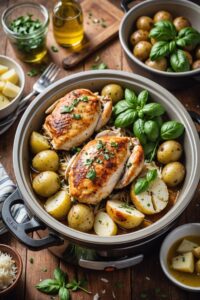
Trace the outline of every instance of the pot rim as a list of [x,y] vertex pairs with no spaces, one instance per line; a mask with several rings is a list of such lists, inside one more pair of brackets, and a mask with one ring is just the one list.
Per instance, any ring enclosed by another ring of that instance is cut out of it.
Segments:
[[[169,77],[169,79],[185,77],[186,76],[190,76],[199,75],[200,73],[200,69],[193,70],[182,72],[176,72],[178,73],[162,71],[155,69],[149,67],[134,56],[129,48],[128,44],[125,40],[124,33],[125,32],[127,27],[126,23],[129,18],[131,18],[131,17],[138,8],[140,9],[141,7],[153,5],[154,3],[158,3],[158,2],[157,0],[147,0],[143,2],[136,5],[127,12],[124,16],[120,24],[119,33],[119,37],[120,43],[122,47],[129,59],[133,61],[143,69],[156,75]],[[191,8],[199,12],[199,17],[200,15],[200,6],[192,2],[190,2],[186,0],[176,0],[175,4],[179,3],[181,5],[185,5],[186,8]],[[168,2],[168,5],[170,1],[174,4],[174,0],[165,0],[164,1],[164,2]],[[162,1],[160,0],[159,3],[160,4],[162,5]]]
[[[200,177],[200,173],[198,171],[200,167],[200,144],[198,134],[191,118],[181,103],[168,91],[154,82],[141,76],[122,71],[110,70],[102,71],[84,71],[61,79],[54,83],[42,93],[36,97],[34,101],[29,106],[22,117],[17,129],[14,142],[13,155],[13,160],[14,170],[18,186],[27,206],[34,214],[38,218],[52,230],[59,234],[72,240],[78,240],[83,243],[101,245],[118,245],[137,241],[154,235],[168,226],[182,213],[191,200],[196,188]],[[66,86],[78,81],[85,82],[92,79],[92,81],[106,79],[110,81],[118,80],[135,83],[142,86],[155,93],[157,92],[160,97],[170,99],[172,109],[179,109],[179,114],[184,120],[184,124],[188,131],[190,139],[193,144],[193,171],[191,175],[192,179],[188,182],[188,186],[185,192],[186,196],[179,203],[178,207],[174,206],[168,213],[159,220],[150,226],[131,233],[109,237],[101,237],[88,233],[81,232],[68,227],[50,216],[41,206],[35,196],[33,197],[27,183],[27,178],[23,178],[23,156],[22,147],[26,129],[34,115],[34,110],[43,102],[43,98],[49,94],[55,87],[58,93],[64,84]]]

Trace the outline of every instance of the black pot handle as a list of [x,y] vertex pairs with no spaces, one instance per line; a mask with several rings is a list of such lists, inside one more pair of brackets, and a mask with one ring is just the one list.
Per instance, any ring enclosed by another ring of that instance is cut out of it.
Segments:
[[38,240],[35,240],[29,236],[27,234],[38,230],[42,230],[47,229],[45,225],[41,223],[33,217],[28,221],[23,223],[17,223],[13,217],[11,211],[12,206],[16,204],[25,204],[21,197],[20,193],[19,192],[17,188],[16,191],[9,196],[4,202],[2,209],[2,218],[5,224],[11,233],[22,243],[30,249],[35,251],[45,249],[52,246],[57,246],[63,244],[64,241],[53,233],[48,233],[50,234],[46,237]]
[[[198,112],[192,111],[188,111],[188,113],[189,113],[191,117],[194,122],[200,125],[200,114],[196,113]],[[199,138],[200,136],[200,131],[199,133]]]
[[124,12],[128,12],[129,9],[128,4],[132,2],[134,0],[121,0],[121,4],[120,4],[122,8],[124,11]]

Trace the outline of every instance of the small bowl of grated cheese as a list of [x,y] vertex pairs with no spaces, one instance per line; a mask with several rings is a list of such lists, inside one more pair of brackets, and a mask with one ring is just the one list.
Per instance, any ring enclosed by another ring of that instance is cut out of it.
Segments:
[[0,244],[0,296],[6,294],[11,291],[15,287],[19,280],[21,276],[22,272],[22,261],[20,256],[16,250],[6,245]]

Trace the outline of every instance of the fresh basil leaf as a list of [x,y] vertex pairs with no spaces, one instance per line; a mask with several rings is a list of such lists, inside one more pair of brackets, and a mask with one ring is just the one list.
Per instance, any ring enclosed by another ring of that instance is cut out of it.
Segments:
[[119,101],[114,107],[113,112],[116,116],[117,115],[123,112],[128,109],[133,108],[133,105],[130,105],[129,102],[128,104],[126,100],[123,100]]
[[144,120],[140,119],[139,119],[134,123],[133,128],[133,132],[136,138],[137,137],[139,139],[140,143],[144,145],[145,143],[146,145],[147,140],[146,136],[144,132]]
[[151,154],[155,147],[155,143],[151,142],[144,145],[144,150],[145,158],[149,157],[150,153]]
[[163,123],[163,120],[161,116],[158,116],[152,119],[152,120],[156,122],[159,128],[160,129]]
[[168,41],[173,40],[176,36],[177,32],[175,27],[172,22],[165,20],[155,23],[153,30],[152,28],[149,35],[150,38],[154,38],[158,41]]
[[171,53],[175,51],[176,49],[176,42],[174,41],[169,42],[169,46],[168,44],[169,49],[169,53]]
[[128,126],[134,122],[137,116],[137,112],[136,111],[132,109],[129,109],[125,111],[118,115],[117,118],[116,118],[114,123],[115,127],[123,128]]
[[165,109],[164,108],[161,104],[157,103],[148,103],[150,104],[146,104],[143,108],[142,111],[147,117],[152,118],[163,115],[165,113]]
[[164,140],[168,140],[175,139],[179,137],[183,134],[184,130],[184,128],[183,124],[179,123],[180,122],[174,121],[173,120],[164,123],[161,128],[161,138]]
[[153,61],[155,61],[155,60],[163,57],[169,54],[170,53],[169,46],[169,42],[165,41],[160,41],[156,43],[155,43],[151,49],[150,55],[150,59]]
[[150,121],[146,121],[144,125],[144,131],[147,137],[147,138],[150,142],[154,142],[158,139],[160,132],[158,124],[154,121],[152,120],[148,120]]
[[157,175],[157,170],[155,169],[151,170],[149,170],[146,175],[146,179],[149,183],[155,180],[156,179],[158,174]]
[[170,62],[172,69],[176,72],[183,72],[188,71],[190,70],[190,66],[189,61],[184,51],[180,50],[175,51],[170,57]]
[[69,300],[70,298],[70,294],[67,288],[63,287],[62,286],[59,290],[59,300]]
[[56,268],[54,271],[54,276],[57,281],[60,282],[61,285],[64,285],[66,282],[67,278],[67,274],[63,272],[60,268]]
[[141,193],[147,190],[149,185],[148,181],[144,178],[139,178],[136,183],[134,187],[134,191],[136,195]]
[[144,90],[140,92],[138,96],[137,103],[139,106],[143,108],[143,107],[146,103],[148,99],[149,95],[148,91],[146,90]]
[[42,292],[48,294],[54,294],[58,293],[58,292],[60,288],[60,284],[57,280],[51,279],[46,279],[44,280],[38,284],[36,286],[37,289]]
[[177,38],[176,44],[181,47],[182,47],[191,46],[189,45],[195,46],[200,43],[200,33],[195,29],[191,27],[187,27],[180,30],[180,31],[178,35],[178,40]]
[[126,88],[125,91],[125,100],[126,100],[128,104],[133,105],[135,107],[137,104],[137,97],[135,93],[131,90]]

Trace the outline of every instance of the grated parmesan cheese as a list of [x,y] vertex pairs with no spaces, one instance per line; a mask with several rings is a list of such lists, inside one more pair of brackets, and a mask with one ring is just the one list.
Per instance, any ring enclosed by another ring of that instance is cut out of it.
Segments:
[[4,253],[0,251],[0,290],[6,289],[9,286],[13,283],[16,278],[17,269],[15,263],[15,262],[9,254],[5,253]]

